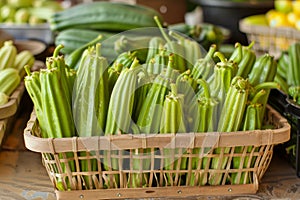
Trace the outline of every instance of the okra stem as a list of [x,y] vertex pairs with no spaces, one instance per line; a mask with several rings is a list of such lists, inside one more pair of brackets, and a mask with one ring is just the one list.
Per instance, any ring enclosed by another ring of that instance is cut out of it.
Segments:
[[162,34],[164,38],[167,42],[167,43],[171,43],[171,41],[167,34],[164,32],[162,25],[159,20],[158,16],[154,16],[154,19]]
[[218,57],[222,63],[226,63],[227,61],[227,60],[224,55],[220,52],[215,52],[214,55],[214,57]]
[[252,99],[250,104],[256,104],[260,98],[266,94],[267,93],[266,90],[262,89],[260,91],[256,93]]
[[276,89],[280,88],[280,85],[278,83],[274,82],[265,82],[261,83],[257,85],[254,87],[255,91],[258,91],[262,89],[274,89],[278,88]]
[[30,66],[29,65],[25,65],[24,68],[27,75],[30,76],[31,74]]
[[206,99],[210,99],[211,97],[210,90],[208,85],[206,81],[202,79],[198,79],[197,81],[198,85],[199,83],[203,89],[204,95]]
[[54,58],[58,57],[59,53],[62,48],[64,48],[64,45],[60,44],[59,45],[58,44],[54,50],[53,55]]

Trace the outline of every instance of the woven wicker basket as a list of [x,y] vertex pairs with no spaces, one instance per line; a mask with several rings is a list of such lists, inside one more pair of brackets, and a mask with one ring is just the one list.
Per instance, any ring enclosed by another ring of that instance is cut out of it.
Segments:
[[269,53],[273,55],[277,58],[280,56],[281,52],[287,50],[290,45],[296,42],[300,42],[300,31],[296,30],[295,28],[283,27],[271,27],[260,25],[252,25],[248,23],[246,23],[244,19],[243,19],[239,21],[239,27],[240,31],[245,33],[249,42],[255,41],[253,48],[258,54]]
[[[256,193],[259,182],[266,171],[272,158],[274,145],[290,140],[290,126],[285,118],[268,105],[264,123],[273,125],[273,129],[238,132],[222,133],[215,132],[205,133],[158,134],[148,137],[144,135],[137,136],[129,134],[110,136],[60,138],[38,138],[39,128],[34,111],[24,131],[25,144],[28,149],[42,154],[42,160],[54,187],[58,199],[107,199],[161,197],[176,197],[181,198],[200,195],[227,195]],[[164,169],[163,163],[166,158],[177,159],[177,167],[183,159],[187,159],[187,167],[182,171],[180,167]],[[190,183],[193,177],[196,182],[212,176],[218,174],[221,179],[219,184],[211,185],[207,184],[203,185],[199,184],[195,186]],[[208,162],[216,158],[227,160],[225,168],[211,169],[208,164],[202,167],[202,162]],[[142,166],[138,169],[133,169],[133,159],[139,160],[146,159],[150,162],[149,169],[143,170]],[[103,159],[116,160],[119,169],[110,169],[104,170]],[[133,188],[131,178],[135,175],[146,180],[141,187]],[[240,157],[242,164],[237,168],[232,168],[232,162],[235,157]],[[136,149],[149,150],[144,156],[135,156]],[[210,149],[206,153],[194,154],[192,150],[199,149]],[[197,167],[193,169],[191,160],[195,157],[199,158]],[[88,169],[84,171],[80,171],[80,165],[83,161],[87,163]],[[240,182],[234,185],[230,181],[234,173]],[[120,185],[115,187],[116,176]],[[166,146],[171,153],[165,155]],[[92,162],[96,163],[96,169],[92,169]],[[221,151],[217,155],[215,152],[217,147]],[[170,183],[166,184],[167,177],[171,179]],[[87,189],[90,185],[94,189]],[[241,177],[248,177],[246,180]],[[236,152],[239,147],[239,153]]]

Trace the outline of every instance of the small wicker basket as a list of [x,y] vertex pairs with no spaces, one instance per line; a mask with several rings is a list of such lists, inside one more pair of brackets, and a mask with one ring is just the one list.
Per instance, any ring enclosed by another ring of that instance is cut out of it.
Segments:
[[[91,200],[108,199],[164,197],[175,197],[182,198],[190,196],[209,195],[221,195],[252,194],[257,192],[259,182],[266,171],[272,158],[274,145],[288,141],[290,136],[290,126],[285,118],[284,118],[268,104],[264,124],[272,125],[273,129],[258,130],[252,131],[196,133],[166,134],[154,134],[150,137],[145,135],[138,136],[129,134],[106,136],[59,138],[40,138],[36,136],[40,132],[34,111],[24,131],[25,144],[28,149],[42,154],[42,160],[54,187],[58,199],[87,199]],[[212,169],[207,163],[204,167],[202,162],[210,162],[215,158],[226,160],[226,166]],[[133,159],[149,161],[149,169],[144,169],[141,163],[139,170],[133,167]],[[212,174],[221,176],[220,182],[211,186],[208,181],[201,185],[200,180],[208,180]],[[105,169],[103,159],[110,160],[108,163],[116,161],[118,169]],[[177,167],[173,167],[166,168],[162,165],[166,159],[176,159]],[[132,178],[136,174],[141,180],[145,180],[140,186],[133,188]],[[137,157],[135,153],[137,149],[148,150],[149,154]],[[239,157],[242,164],[237,168],[233,168],[232,161]],[[178,167],[184,158],[187,162],[185,170]],[[234,173],[240,182],[235,185],[231,182]],[[194,157],[198,157],[198,166],[193,168],[192,161]],[[81,162],[87,163],[85,170],[81,170]],[[195,149],[201,149],[198,154],[193,153]],[[169,154],[164,153],[167,146]],[[172,180],[166,185],[166,179]],[[210,149],[204,153],[203,149]],[[114,184],[118,178],[118,185]],[[92,166],[97,166],[94,170]],[[217,148],[219,152],[215,153]]]
[[245,22],[245,18],[239,21],[239,27],[240,31],[245,33],[249,42],[255,41],[253,48],[258,54],[269,53],[273,55],[277,58],[279,57],[282,51],[286,51],[290,45],[296,42],[300,42],[300,31],[294,28],[288,27],[272,27],[260,25],[253,25]]

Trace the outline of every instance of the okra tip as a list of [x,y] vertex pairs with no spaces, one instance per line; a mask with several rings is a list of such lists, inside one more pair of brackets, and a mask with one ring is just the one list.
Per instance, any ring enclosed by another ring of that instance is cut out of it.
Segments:
[[243,46],[238,42],[236,42],[234,47],[237,48]]
[[24,68],[27,75],[30,76],[31,74],[30,66],[29,65],[25,65]]

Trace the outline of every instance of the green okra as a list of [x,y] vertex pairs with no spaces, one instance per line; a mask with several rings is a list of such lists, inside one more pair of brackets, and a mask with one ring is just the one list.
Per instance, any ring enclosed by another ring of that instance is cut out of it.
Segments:
[[[108,104],[107,118],[105,130],[105,135],[114,135],[126,133],[130,133],[130,128],[132,121],[132,116],[134,101],[135,92],[138,78],[138,73],[144,70],[137,59],[134,60],[131,66],[122,70],[120,75],[116,82],[111,94],[109,105]],[[104,151],[104,159],[103,161],[105,170],[119,170],[119,162],[123,162],[116,158],[107,157],[109,156],[108,151]],[[115,187],[119,187],[120,182],[120,178],[118,174],[114,175],[109,175],[107,185],[110,188]],[[112,150],[111,153],[117,154],[119,150]],[[122,151],[118,153],[122,153]]]
[[44,120],[44,114],[42,104],[41,90],[40,77],[39,71],[37,71],[31,72],[29,66],[25,66],[25,70],[27,74],[27,76],[25,76],[24,81],[25,87],[30,97],[33,102],[34,108],[40,128],[41,128],[41,133],[40,137],[44,138],[48,138],[47,128],[46,124],[47,124]]
[[245,78],[247,78],[249,73],[251,70],[253,66],[256,59],[256,55],[254,51],[251,49],[254,44],[254,41],[247,46],[241,46],[241,44],[240,43],[236,43],[236,47],[239,55],[235,57],[235,51],[229,59],[230,61],[231,59],[236,62],[238,66],[238,70],[236,75]]
[[109,100],[108,87],[108,71],[107,73],[108,66],[107,59],[101,56],[101,47],[100,42],[94,46],[89,47],[86,51],[83,58],[84,62],[81,62],[78,69],[77,78],[75,82],[75,89],[73,95],[73,108],[74,118],[76,125],[78,135],[83,137],[92,136],[103,135],[105,127],[106,121],[107,109]]
[[249,79],[249,81],[252,86],[256,86],[258,84],[265,82],[273,81],[276,74],[277,68],[277,63],[273,56],[267,53],[265,53],[265,54],[257,58],[250,72],[248,77]]
[[300,86],[290,86],[288,89],[288,93],[287,93],[292,99],[292,100],[298,104],[300,104]]
[[136,59],[136,53],[138,52],[134,52],[126,51],[128,52],[124,52],[118,55],[116,59],[114,61],[111,67],[117,67],[115,66],[120,67],[117,65],[121,64],[123,67],[123,69],[127,68],[131,68],[130,67],[135,59]]
[[192,69],[196,61],[201,58],[202,53],[201,52],[200,46],[197,41],[193,40],[194,39],[188,38],[183,36],[178,33],[172,30],[168,32],[170,36],[176,39],[179,44],[184,47],[184,54],[185,64],[187,69]]
[[[217,108],[218,103],[217,100],[211,97],[209,87],[206,81],[202,79],[197,79],[198,83],[202,86],[203,90],[203,94],[199,96],[194,100],[189,113],[193,119],[191,127],[192,127],[190,131],[199,133],[210,132],[216,131],[217,127],[217,121],[216,121],[218,113]],[[210,150],[209,148],[194,148],[192,153],[198,157],[192,157],[192,169],[197,170],[210,168],[206,166],[210,164],[204,154]],[[190,176],[190,182],[191,186],[203,185],[207,184],[208,178],[208,173],[203,174],[195,173]]]
[[155,36],[151,38],[149,42],[148,47],[147,57],[145,63],[149,63],[151,59],[153,59],[156,54],[158,54],[161,48],[162,45],[163,47],[165,43],[164,41],[161,37]]
[[[260,130],[262,127],[263,122],[261,118],[261,117],[263,110],[263,106],[259,101],[262,96],[266,95],[266,90],[262,89],[257,92],[256,92],[254,96],[249,102],[246,106],[246,110],[243,119],[244,117],[243,122],[241,126],[241,130],[243,131],[252,130]],[[247,156],[243,159],[240,158],[242,157],[234,157],[232,158],[233,164],[233,168],[235,169],[248,168],[253,167],[253,163],[255,162],[255,157],[251,157],[251,161],[249,156]],[[231,183],[234,184],[243,184],[250,183],[252,179],[252,174],[247,171],[248,172],[244,172],[232,173],[231,176]],[[251,154],[251,151],[255,151],[257,149],[253,149],[253,146],[244,147],[240,146],[236,147],[235,148],[235,153],[242,153],[244,150],[244,148],[247,148],[246,152]]]
[[[220,62],[217,63],[214,68],[214,74],[212,83],[210,85],[211,96],[217,99],[219,103],[218,105],[218,109],[220,112],[223,108],[228,91],[231,86],[231,82],[232,80],[236,75],[238,68],[236,63],[232,61],[226,59],[223,54],[219,52],[214,52],[214,56],[219,58]],[[219,121],[219,117],[217,120]]]
[[[240,128],[245,110],[248,98],[250,87],[248,80],[238,76],[235,76],[232,80],[230,87],[226,96],[224,105],[221,111],[220,118],[218,125],[217,132],[227,132],[238,131]],[[228,157],[224,156],[222,159],[218,158],[213,158],[211,164],[211,169],[225,169],[226,165],[228,165]],[[209,182],[210,185],[218,185],[225,181],[227,177],[223,177],[221,173],[212,172],[210,173]],[[219,147],[214,150],[214,153],[218,154],[221,152],[221,148]],[[226,147],[223,149],[225,154],[229,153],[230,148]]]
[[170,54],[174,54],[174,63],[173,68],[180,71],[181,72],[185,71],[187,69],[186,66],[184,58],[185,58],[185,53],[184,49],[186,48],[176,41],[172,41],[165,32],[157,16],[155,16],[154,19],[158,26],[163,36],[166,41],[165,47],[168,53]]
[[300,43],[298,42],[291,44],[288,49],[289,60],[289,64],[287,70],[287,81],[288,85],[293,86],[299,86],[300,84],[300,78],[299,76],[300,72],[299,68],[300,58],[299,59],[300,51]]
[[286,82],[288,78],[287,70],[288,71],[289,69],[290,61],[289,54],[286,52],[282,52],[278,60],[277,65],[277,70],[276,74],[281,76]]
[[[178,94],[176,84],[172,83],[171,85],[171,89],[170,93],[166,96],[163,107],[162,120],[161,119],[160,132],[161,134],[170,133],[186,133],[186,126],[184,120],[183,104],[184,102],[182,95]],[[187,157],[184,157],[185,152],[179,152],[179,149],[164,148],[162,150],[165,157],[163,160],[164,164],[164,170],[174,170],[179,169],[183,170],[187,168]],[[166,185],[170,185],[174,186],[179,184],[183,180],[180,173],[173,174],[172,172],[166,172]]]
[[203,80],[208,80],[208,78],[212,76],[214,72],[214,67],[213,56],[216,51],[217,47],[216,45],[211,45],[208,51],[208,52],[204,58],[200,58],[197,60],[196,61],[191,72],[191,76],[196,80],[200,78],[205,79]]

